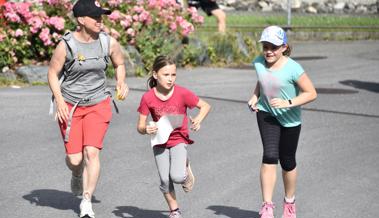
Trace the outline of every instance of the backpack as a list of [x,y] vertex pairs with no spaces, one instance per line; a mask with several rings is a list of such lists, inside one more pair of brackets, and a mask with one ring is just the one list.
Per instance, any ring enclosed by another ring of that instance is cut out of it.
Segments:
[[[72,32],[67,32],[62,36],[61,40],[63,40],[66,44],[67,49],[69,52],[66,56],[67,61],[64,64],[63,68],[59,74],[58,77],[60,86],[62,84],[66,77],[70,72],[72,70],[72,66],[74,66],[74,63],[80,61],[78,55],[78,49]],[[100,45],[102,49],[102,53],[105,61],[108,66],[109,61],[110,63],[109,50],[110,37],[107,33],[103,32],[100,32],[99,37]],[[52,94],[49,112],[49,116],[53,114],[54,106],[54,97]],[[116,106],[116,111],[118,114],[118,109]]]
[[[75,62],[80,61],[78,55],[78,49],[75,41],[71,32],[67,32],[67,33],[63,35],[62,39],[65,43],[70,53],[66,54],[66,59],[70,60],[66,62],[61,72],[60,76],[64,78],[64,76],[68,73],[70,73],[71,68]],[[100,44],[100,45],[102,49],[102,54],[104,58],[106,63],[108,64],[110,60],[109,55],[109,50],[110,36],[104,32],[100,32],[99,36]]]

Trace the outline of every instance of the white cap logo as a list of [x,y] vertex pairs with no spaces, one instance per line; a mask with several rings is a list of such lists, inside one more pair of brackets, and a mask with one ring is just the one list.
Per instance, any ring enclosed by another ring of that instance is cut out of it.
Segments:
[[97,1],[93,2],[95,3],[95,6],[100,7],[100,3]]

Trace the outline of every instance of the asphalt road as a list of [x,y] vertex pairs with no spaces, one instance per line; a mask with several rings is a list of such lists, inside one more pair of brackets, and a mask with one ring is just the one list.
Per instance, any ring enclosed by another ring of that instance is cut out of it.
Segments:
[[[319,93],[316,101],[304,107],[302,132],[297,156],[298,166],[297,215],[301,218],[352,218],[361,217],[374,218],[379,216],[379,111],[379,41],[357,41],[353,42],[315,42],[295,43],[292,57],[301,63],[313,81]],[[247,109],[246,102],[256,81],[255,73],[252,69],[196,68],[192,69],[179,69],[177,83],[189,88],[214,106],[199,132],[190,134],[196,142],[189,149],[196,181],[194,191],[186,195],[177,185],[177,196],[184,218],[257,218],[261,202],[259,172],[262,150],[255,115]],[[22,89],[0,88],[0,217],[63,218],[78,216],[80,199],[73,196],[69,191],[70,173],[64,163],[64,149],[56,123],[48,114],[50,93],[48,87],[31,87]],[[137,107],[146,85],[146,78],[127,78],[131,90],[130,95],[125,102],[119,102],[120,114],[114,114],[105,142],[105,147],[101,153],[102,171],[93,205],[97,218],[163,218],[167,216],[167,207],[158,187],[159,181],[148,137],[139,135],[136,130]],[[283,187],[278,170],[278,179],[274,199],[276,206],[276,216],[280,218],[282,211]]]

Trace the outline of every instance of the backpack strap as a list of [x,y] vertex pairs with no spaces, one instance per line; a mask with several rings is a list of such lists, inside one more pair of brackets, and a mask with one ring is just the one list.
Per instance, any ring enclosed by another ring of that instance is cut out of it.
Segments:
[[65,42],[66,46],[66,51],[70,51],[68,52],[66,52],[66,61],[64,65],[64,69],[62,70],[67,71],[64,73],[69,73],[69,72],[75,61],[77,61],[78,57],[77,59],[78,48],[73,36],[72,32],[68,32],[60,39],[63,40]]
[[[77,50],[78,50],[72,34],[71,32],[66,32],[61,38],[60,40],[64,41],[66,45],[66,52],[66,60],[62,69],[58,76],[59,82],[60,86],[66,77],[66,76],[70,71],[74,63],[77,58],[74,56],[77,54]],[[52,115],[54,110],[54,96],[52,95],[50,104],[49,115]]]
[[72,59],[74,56],[74,55],[77,51],[77,47],[75,41],[73,40],[73,36],[72,32],[68,32],[64,34],[61,39],[62,40],[65,42],[68,49],[70,53],[68,54],[71,56],[65,56]]
[[[102,49],[102,54],[107,65],[110,63],[110,42],[111,38],[110,35],[105,32],[100,32],[99,36],[100,44],[100,45]],[[119,110],[117,105],[112,95],[111,91],[107,90],[106,93],[111,97],[112,101],[113,104],[117,114],[119,113]]]
[[102,49],[102,56],[103,56],[106,63],[108,64],[110,61],[110,36],[106,33],[101,31],[99,35],[100,45]]

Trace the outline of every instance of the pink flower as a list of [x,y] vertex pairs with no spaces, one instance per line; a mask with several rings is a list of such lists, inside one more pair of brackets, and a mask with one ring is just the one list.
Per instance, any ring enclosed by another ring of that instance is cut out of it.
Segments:
[[14,36],[15,34],[15,37],[23,36],[24,34],[24,32],[20,29],[18,29],[16,30]]
[[48,4],[53,5],[59,4],[60,1],[58,0],[48,0]]
[[171,15],[168,14],[164,15],[164,18],[165,20],[170,22],[175,21],[175,15]]
[[39,12],[35,13],[35,15],[40,17],[43,18],[47,18],[47,16],[46,12],[41,10],[42,11],[37,11]]
[[126,33],[132,37],[136,36],[135,35],[135,30],[132,28],[128,28],[126,32]]
[[143,12],[144,10],[144,8],[140,6],[134,6],[133,9],[133,11],[139,14]]
[[[69,0],[39,0],[40,3],[45,3],[45,2],[50,5],[54,6],[57,5],[61,5],[65,7],[66,9],[70,9],[66,6],[71,5],[72,5],[71,1]],[[36,2],[36,0],[33,1]]]
[[159,6],[158,1],[156,0],[149,0],[148,3],[148,8],[155,8]]
[[120,23],[124,28],[128,28],[131,24],[131,21],[130,23],[128,19],[123,19],[125,20],[121,20]]
[[188,14],[189,12],[191,16],[191,18],[195,23],[202,24],[204,21],[204,17],[198,14],[198,12],[196,8],[194,7],[189,7],[187,10]]
[[27,21],[30,26],[30,30],[32,33],[36,33],[37,32],[42,28],[43,24],[43,22],[41,18],[37,16],[35,16],[31,18]]
[[13,9],[13,4],[15,4],[11,2],[7,2],[3,5],[6,12],[10,12],[13,11],[11,12],[15,11]]
[[172,23],[171,23],[169,27],[170,27],[170,30],[175,31],[176,31],[177,27],[176,23],[174,22]]
[[15,3],[7,2],[3,5],[4,9],[4,13],[3,11],[5,17],[8,20],[12,22],[19,23],[21,23],[21,18],[17,13],[17,12],[14,7],[15,7]]
[[6,12],[5,14],[4,14],[7,19],[12,22],[17,23],[21,23],[21,18],[15,13]]
[[133,20],[134,21],[138,21],[139,20],[139,16],[138,15],[134,15],[132,16]]
[[181,33],[183,36],[187,36],[188,35],[194,31],[194,26],[182,17],[178,16],[176,20],[179,25],[180,26],[182,30]]
[[45,46],[48,46],[53,44],[51,40],[50,30],[47,28],[43,28],[39,35],[39,37],[43,42]]
[[192,17],[193,21],[198,24],[200,24],[204,23],[204,17],[199,15],[198,16]]
[[182,32],[181,32],[183,36],[187,36],[194,31],[194,28],[192,24],[191,24],[185,28],[183,28]]
[[145,22],[150,19],[150,15],[149,12],[145,11],[143,11],[139,16],[139,21],[141,22]]
[[176,22],[180,23],[179,24],[184,22],[185,20],[183,17],[179,16],[176,17]]
[[53,26],[58,30],[62,30],[64,29],[64,25],[65,21],[64,18],[56,16],[52,16],[54,17],[51,17],[48,21],[49,24]]
[[29,17],[30,15],[30,6],[33,4],[30,2],[20,2],[15,5],[15,10],[24,17]]
[[115,7],[119,6],[122,2],[122,0],[108,0],[108,4],[113,7]]
[[124,19],[131,23],[133,22],[133,19],[131,15],[127,15],[123,18],[126,18]]
[[121,19],[121,16],[120,11],[116,10],[112,12],[108,17],[111,21],[117,21]]
[[187,11],[191,14],[197,13],[197,11],[196,7],[189,7],[188,6]]

